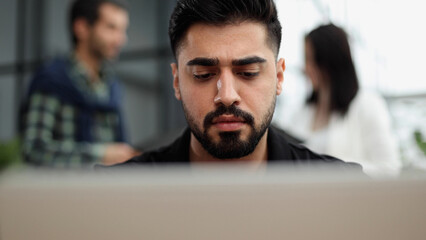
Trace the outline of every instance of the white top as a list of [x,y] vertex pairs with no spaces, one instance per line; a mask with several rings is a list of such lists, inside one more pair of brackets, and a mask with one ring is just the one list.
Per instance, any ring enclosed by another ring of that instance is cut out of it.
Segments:
[[289,133],[305,141],[307,146],[313,149],[322,149],[321,153],[330,155],[341,159],[348,162],[356,162],[362,165],[365,173],[371,176],[378,176],[389,175],[394,176],[398,174],[402,165],[400,160],[397,142],[395,136],[392,134],[390,117],[384,99],[377,95],[370,92],[359,91],[349,107],[347,114],[344,117],[336,113],[332,114],[329,123],[326,127],[327,131],[327,137],[322,137],[324,147],[318,145],[318,140],[311,140],[314,133],[312,130],[312,123],[315,111],[313,107],[306,105],[299,110],[295,115],[289,126],[284,126],[284,129]]
[[327,152],[328,144],[327,145],[328,140],[329,130],[328,126],[325,127],[315,131],[311,131],[309,136],[307,138],[305,144],[307,146],[312,150],[319,153],[325,153]]

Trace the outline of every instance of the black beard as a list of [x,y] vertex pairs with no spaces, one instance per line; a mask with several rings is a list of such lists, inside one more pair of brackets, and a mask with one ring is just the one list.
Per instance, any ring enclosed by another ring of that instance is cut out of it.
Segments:
[[[228,107],[221,105],[214,111],[207,114],[203,123],[204,131],[202,131],[197,127],[193,118],[191,117],[183,104],[185,115],[192,132],[196,138],[207,152],[214,157],[220,159],[237,159],[248,155],[252,153],[270,125],[275,107],[275,99],[260,127],[257,130],[254,123],[254,117],[250,114],[238,108],[234,104]],[[246,141],[240,139],[241,131],[223,132],[219,133],[220,139],[219,143],[214,143],[207,133],[213,123],[213,119],[224,114],[232,115],[243,119],[250,127],[252,131],[250,133]]]

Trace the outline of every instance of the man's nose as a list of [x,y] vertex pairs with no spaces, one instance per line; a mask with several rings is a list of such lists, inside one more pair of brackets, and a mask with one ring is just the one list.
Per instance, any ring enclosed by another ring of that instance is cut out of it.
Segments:
[[214,99],[215,104],[219,104],[220,103],[226,106],[230,106],[234,104],[239,104],[240,100],[241,100],[239,95],[238,92],[238,88],[236,80],[232,72],[223,72],[220,76],[220,78],[217,83],[217,94]]

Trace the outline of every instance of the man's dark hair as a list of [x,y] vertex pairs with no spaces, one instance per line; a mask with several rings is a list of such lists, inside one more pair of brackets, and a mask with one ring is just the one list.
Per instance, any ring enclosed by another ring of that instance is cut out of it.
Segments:
[[169,36],[172,50],[175,57],[176,58],[184,37],[188,29],[194,24],[199,23],[214,25],[223,25],[239,23],[245,21],[258,22],[265,25],[267,30],[268,42],[277,57],[281,40],[281,25],[278,19],[276,7],[273,0],[178,0],[177,4],[171,16],[169,24]]
[[69,29],[72,39],[73,48],[77,43],[77,39],[73,30],[73,25],[76,20],[80,18],[84,18],[88,23],[89,25],[93,25],[97,21],[99,17],[99,10],[101,6],[106,3],[112,4],[127,11],[127,3],[123,0],[76,0],[72,3],[69,18]]
[[[358,80],[354,64],[351,55],[351,53],[347,35],[343,29],[332,24],[326,24],[318,27],[310,32],[305,38],[311,45],[313,49],[314,61],[320,71],[327,79],[324,79],[330,87],[330,110],[345,115],[351,102],[357,94],[359,87]],[[314,91],[308,99],[307,103],[317,103],[318,99],[318,94]]]

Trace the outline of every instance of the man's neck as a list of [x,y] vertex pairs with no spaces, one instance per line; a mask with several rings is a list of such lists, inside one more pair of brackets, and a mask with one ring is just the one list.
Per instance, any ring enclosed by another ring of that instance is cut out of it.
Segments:
[[91,54],[90,53],[87,49],[82,46],[75,48],[75,55],[78,61],[81,62],[88,72],[90,81],[92,82],[96,82],[100,80],[99,71],[101,63],[101,60]]
[[216,158],[207,152],[191,132],[190,148],[189,151],[189,159],[191,163],[233,163],[238,164],[242,163],[247,164],[254,168],[259,167],[263,164],[267,162],[268,157],[267,142],[267,138],[268,132],[267,130],[257,145],[254,151],[250,154],[241,158],[235,159],[220,159]]

